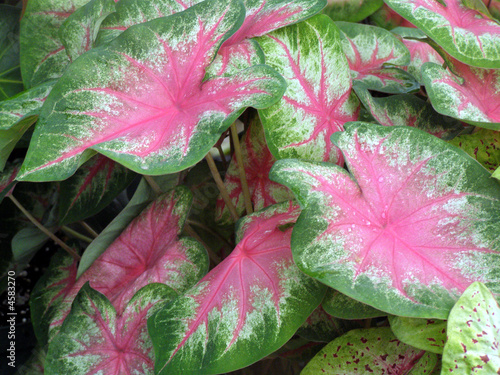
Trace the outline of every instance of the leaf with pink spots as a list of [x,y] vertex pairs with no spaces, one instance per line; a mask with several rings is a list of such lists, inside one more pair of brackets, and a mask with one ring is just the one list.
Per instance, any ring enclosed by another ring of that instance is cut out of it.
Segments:
[[196,285],[174,301],[160,308],[148,321],[148,330],[152,338],[155,349],[155,370],[157,374],[209,374],[224,373],[244,367],[272,353],[288,341],[322,300],[325,292],[325,287],[300,271],[293,261],[290,246],[291,229],[286,227],[298,217],[300,209],[287,201],[246,217],[238,222],[237,236],[238,244],[231,254],[213,269]]
[[473,281],[483,281],[496,293],[500,293],[500,187],[484,168],[462,151],[433,136],[412,127],[386,127],[363,123],[349,123],[344,132],[336,133],[333,141],[342,150],[349,171],[338,166],[294,160],[281,160],[275,163],[270,178],[291,188],[304,209],[293,230],[292,247],[295,262],[304,272],[352,298],[394,315],[413,317],[446,319],[455,302]]
[[477,282],[470,285],[451,310],[448,321],[448,340],[444,348],[442,373],[463,375],[476,374],[500,374],[500,358],[499,354],[500,342],[500,307],[490,291],[484,284]]
[[363,329],[353,330],[329,343],[310,361],[300,375],[307,375],[328,374],[332,375],[349,374],[398,374],[419,375],[430,374],[437,364],[437,355],[414,348],[401,342],[394,336],[389,327],[381,327],[383,328]]
[[442,354],[447,338],[446,332],[447,322],[443,320],[411,318],[396,316],[389,316],[390,325],[393,332],[399,340],[416,348],[438,354]]

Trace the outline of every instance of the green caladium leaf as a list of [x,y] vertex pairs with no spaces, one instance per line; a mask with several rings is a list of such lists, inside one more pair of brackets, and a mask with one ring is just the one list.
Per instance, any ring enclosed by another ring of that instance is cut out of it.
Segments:
[[22,77],[26,88],[30,88],[39,84],[47,80],[57,78],[61,76],[70,60],[69,59],[59,38],[58,32],[60,27],[69,16],[77,9],[88,2],[88,0],[33,0],[28,2],[25,12],[21,21],[20,38],[20,57]]
[[497,179],[500,180],[500,167],[498,168],[492,173],[492,177]]
[[412,127],[386,127],[363,123],[351,123],[333,139],[344,155],[349,172],[335,165],[294,160],[279,160],[270,172],[271,179],[284,184],[293,190],[304,209],[293,230],[292,247],[295,262],[303,271],[324,283],[355,299],[392,314],[413,317],[446,319],[450,310],[463,291],[474,281],[486,282],[496,294],[500,292],[499,268],[500,264],[500,186],[486,170],[462,151],[433,136]]
[[287,201],[246,217],[238,222],[237,236],[238,244],[232,253],[206,275],[199,283],[172,302],[160,308],[148,321],[148,331],[152,338],[155,351],[155,373],[160,374],[215,374],[228,372],[251,364],[276,350],[288,341],[322,300],[325,292],[325,287],[299,271],[292,259],[290,248],[291,229],[281,231],[280,227],[296,220],[300,208]]
[[158,303],[171,300],[172,296],[170,288],[165,285],[157,283],[147,285],[136,293],[123,312],[119,313],[106,297],[93,289],[86,283],[75,298],[72,309],[59,333],[50,344],[45,364],[45,375],[65,373],[72,374],[93,374],[100,373],[112,375],[129,374],[135,373],[153,375],[153,357],[152,344],[147,332],[146,322]]
[[115,11],[115,0],[92,0],[78,9],[66,19],[59,29],[59,37],[70,60],[73,61],[79,56],[92,48],[100,25],[104,18]]
[[298,335],[309,340],[317,342],[329,342],[352,329],[360,327],[356,323],[343,320],[337,319],[327,313],[320,304],[320,306],[314,310],[297,332]]
[[26,131],[35,123],[43,103],[50,92],[55,82],[51,81],[33,88],[5,101],[0,101],[0,169],[3,169],[4,165],[13,149]]
[[412,347],[403,343],[396,339],[389,327],[353,330],[329,343],[310,361],[300,375],[335,374],[374,374],[378,375],[389,374],[397,374],[420,375],[429,374],[435,367],[437,363],[437,356]]
[[61,193],[59,197],[59,216],[61,225],[82,220],[99,212],[107,205],[122,191],[132,182],[136,175],[128,169],[102,155],[99,155],[86,162],[72,177],[60,183]]
[[368,90],[365,84],[357,81],[354,85],[354,89],[358,97],[365,107],[379,124],[386,126],[410,126],[418,128],[440,138],[447,139],[451,139],[464,129],[462,122],[440,114],[434,110],[431,104],[421,99],[414,95],[406,94],[393,95],[385,97],[373,97]]
[[383,5],[383,0],[328,0],[328,3],[323,12],[329,16],[335,21],[339,21],[358,22],[364,19],[373,13]]
[[443,2],[427,0],[385,0],[385,3],[424,32],[451,55],[463,63],[484,68],[500,68],[500,24],[463,4],[462,0],[441,0]]
[[477,132],[456,137],[450,141],[450,143],[462,149],[479,162],[487,169],[491,172],[494,172],[500,165],[500,132],[484,129],[478,129]]
[[441,354],[443,353],[443,348],[447,340],[446,331],[447,322],[443,320],[428,319],[410,318],[395,316],[389,316],[389,321],[393,332],[399,340],[416,348],[434,353]]
[[21,9],[6,5],[0,3],[0,101],[8,98],[18,93],[24,89],[21,77],[19,63],[19,21],[21,13]]
[[[244,13],[243,5],[236,0],[208,0],[179,13],[132,27],[108,44],[91,50],[75,61],[57,83],[47,100],[34,133],[22,171],[22,178],[32,181],[65,179],[73,173],[95,150],[137,172],[157,175],[176,172],[191,166],[202,159],[223,133],[248,105],[260,108],[273,104],[284,92],[284,81],[274,70],[264,65],[258,65],[230,77],[221,77],[203,81],[205,69],[213,59],[221,43],[241,25]],[[52,143],[49,150],[46,146],[47,142]]]
[[447,325],[448,340],[444,348],[442,363],[442,373],[459,374],[497,374],[500,370],[500,358],[498,353],[500,334],[500,308],[492,294],[484,284],[477,282],[470,285],[451,310]]
[[342,47],[349,64],[353,80],[364,82],[369,89],[389,93],[405,93],[419,90],[420,86],[412,75],[401,69],[410,63],[410,53],[404,44],[390,32],[378,27],[367,25],[342,22],[335,22],[341,31]]
[[337,318],[344,319],[367,319],[377,317],[382,317],[387,315],[387,313],[376,309],[371,306],[355,300],[336,290],[329,288],[323,301],[322,306],[327,313]]
[[343,160],[339,150],[331,143],[330,137],[334,132],[342,130],[345,122],[355,120],[358,114],[358,102],[351,94],[351,81],[347,62],[340,44],[340,38],[338,30],[330,19],[322,14],[303,22],[271,33],[258,39],[266,57],[266,63],[276,69],[285,77],[288,87],[282,99],[274,105],[259,112],[265,130],[267,143],[273,155],[278,159],[290,157],[297,157],[311,160],[326,161],[342,164]]
[[485,128],[496,130],[500,130],[500,108],[498,104],[500,93],[495,87],[500,85],[500,69],[485,69],[472,67],[462,63],[450,57],[448,63],[452,65],[453,71],[460,74],[459,78],[448,69],[433,63],[425,63],[422,68],[422,75],[426,90],[433,106],[438,112],[448,116],[454,117],[471,124]]

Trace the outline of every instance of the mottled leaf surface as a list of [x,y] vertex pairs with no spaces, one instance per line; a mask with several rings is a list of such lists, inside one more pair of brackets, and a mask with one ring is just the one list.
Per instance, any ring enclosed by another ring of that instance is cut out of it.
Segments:
[[383,5],[383,0],[328,0],[328,3],[323,12],[329,16],[335,21],[359,22],[373,13]]
[[21,9],[3,4],[0,4],[0,101],[8,98],[22,91],[24,87],[21,77],[19,61],[19,21]]
[[148,320],[148,327],[155,349],[155,371],[159,374],[212,374],[223,373],[247,366],[280,348],[296,331],[323,299],[325,287],[300,272],[293,261],[290,246],[291,229],[285,230],[279,229],[284,225],[295,221],[299,213],[299,207],[285,202],[246,217],[239,222],[237,234],[238,244],[231,254],[207,274],[198,284],[171,303],[163,307]]
[[353,80],[365,83],[369,89],[389,93],[402,93],[418,91],[419,85],[412,75],[401,69],[410,63],[410,53],[404,44],[394,36],[391,32],[375,26],[342,22],[335,22],[341,31],[341,39],[342,47],[348,61]]
[[327,161],[342,164],[343,160],[339,150],[331,143],[330,136],[335,132],[342,130],[345,122],[357,119],[358,102],[351,94],[351,82],[349,68],[340,43],[339,31],[328,17],[320,15],[301,23],[278,30],[258,39],[266,57],[266,63],[278,70],[287,82],[287,88],[282,99],[273,106],[259,111],[264,127],[269,148],[275,157],[279,159],[289,157],[320,161]]
[[441,354],[443,353],[443,348],[447,339],[446,330],[447,322],[443,320],[428,319],[410,318],[395,316],[389,316],[389,320],[392,331],[400,341],[419,349],[434,353]]
[[336,290],[329,288],[321,305],[327,313],[337,318],[344,319],[368,319],[370,318],[386,316],[387,313],[376,309],[371,306],[355,300]]
[[279,160],[271,171],[271,179],[289,186],[305,208],[293,229],[292,246],[295,262],[306,273],[349,296],[383,311],[402,316],[445,319],[457,299],[473,281],[484,281],[498,294],[500,290],[499,278],[500,252],[500,187],[486,170],[462,151],[435,137],[411,127],[386,127],[363,123],[351,123],[334,140],[344,154],[349,172],[337,166],[294,160]]
[[214,57],[221,43],[241,25],[245,8],[237,1],[209,0],[174,15],[132,27],[109,44],[93,49],[76,60],[58,82],[47,100],[34,133],[23,169],[24,178],[32,181],[66,179],[95,150],[137,172],[158,175],[183,170],[201,160],[222,134],[247,106],[261,108],[273,104],[283,93],[284,83],[281,77],[268,66],[258,65],[230,77],[222,77],[204,81],[205,69]]
[[490,291],[481,283],[473,283],[465,292],[452,309],[448,321],[448,340],[444,348],[443,357],[443,373],[456,374],[496,374],[500,372],[500,358],[499,354],[500,340],[500,308]]
[[500,26],[497,22],[482,15],[477,11],[469,8],[460,0],[385,0],[385,3],[424,32],[455,58],[467,64],[485,68],[500,68]]
[[437,356],[412,347],[401,342],[393,335],[389,327],[382,327],[373,329],[353,330],[331,342],[318,353],[307,365],[300,375],[308,375],[327,374],[331,375],[350,374],[374,374],[378,375],[389,374],[400,374],[417,375],[429,374],[437,364]]
[[475,133],[458,136],[452,139],[450,143],[462,149],[479,162],[487,169],[491,172],[494,172],[500,165],[500,132],[486,129],[478,129]]

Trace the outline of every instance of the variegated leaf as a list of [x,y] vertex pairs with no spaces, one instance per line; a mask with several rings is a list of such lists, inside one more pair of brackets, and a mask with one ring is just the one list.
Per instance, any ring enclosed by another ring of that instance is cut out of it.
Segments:
[[373,13],[383,5],[383,0],[328,0],[328,3],[323,12],[329,16],[335,21],[339,21],[358,22],[364,19]]
[[381,27],[388,30],[391,30],[397,27],[415,27],[411,23],[404,19],[385,4],[381,8],[370,16],[370,21],[377,26]]
[[6,167],[0,174],[0,203],[6,196],[11,195],[16,183],[15,179],[20,169],[21,161],[17,161],[12,163],[8,163]]
[[298,330],[297,334],[302,337],[315,342],[328,342],[355,328],[359,328],[360,326],[354,322],[350,322],[346,320],[336,319],[325,311],[321,305],[315,309]]
[[474,158],[492,173],[500,166],[500,132],[484,129],[479,129],[472,134],[461,135],[451,140],[450,143],[460,148],[466,152],[472,157]]
[[434,353],[441,354],[443,353],[443,348],[447,339],[446,330],[447,322],[443,320],[428,319],[410,318],[395,316],[389,316],[389,321],[393,332],[399,340],[416,348]]
[[0,101],[7,99],[23,90],[23,83],[21,77],[19,63],[19,21],[21,9],[4,4],[0,4]]
[[327,291],[325,298],[322,303],[322,306],[328,314],[341,319],[367,319],[377,317],[382,317],[387,315],[387,313],[376,309],[371,306],[355,300],[336,290],[330,288]]

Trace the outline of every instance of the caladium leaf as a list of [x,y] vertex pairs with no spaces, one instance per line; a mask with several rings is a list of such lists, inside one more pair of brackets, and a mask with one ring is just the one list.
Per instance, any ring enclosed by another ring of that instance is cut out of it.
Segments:
[[483,16],[478,12],[469,8],[460,0],[444,0],[440,1],[430,0],[385,0],[386,4],[425,33],[455,58],[466,64],[486,68],[500,68],[500,25],[495,21]]
[[[293,194],[288,188],[269,180],[268,176],[272,166],[276,160],[268,149],[265,138],[263,128],[258,119],[254,119],[251,123],[241,142],[241,149],[244,168],[254,210],[257,211],[277,203],[293,199]],[[238,165],[235,154],[233,157],[225,175],[224,184],[237,211],[238,215],[242,216],[245,211],[245,206],[242,186],[239,174]],[[228,209],[222,197],[218,197],[216,211],[216,220],[224,224],[232,222],[232,219]]]
[[478,131],[471,134],[461,135],[451,140],[450,143],[462,149],[479,162],[487,169],[491,172],[494,172],[500,165],[500,132],[484,129],[478,129]]
[[400,374],[417,375],[429,374],[437,364],[437,356],[412,347],[401,342],[394,336],[389,327],[353,330],[329,343],[310,361],[300,375],[335,374],[365,374],[372,373],[377,375],[390,374]]
[[59,202],[59,216],[61,225],[82,220],[97,213],[113,200],[116,196],[130,184],[136,175],[128,169],[102,155],[98,155],[87,162],[70,178],[60,183],[61,191]]
[[[262,64],[245,70],[234,76],[216,78],[203,82],[205,69],[213,58],[220,44],[240,26],[244,12],[242,4],[236,0],[208,0],[174,15],[132,27],[108,44],[91,50],[75,61],[57,83],[47,100],[34,133],[22,171],[24,180],[65,179],[95,150],[135,171],[152,175],[171,173],[185,169],[201,160],[222,134],[247,106],[261,108],[273,104],[284,92],[284,81],[274,70]],[[46,149],[47,142],[51,143],[51,149]]]
[[477,126],[500,131],[500,92],[494,88],[500,84],[500,69],[485,69],[472,67],[450,58],[448,62],[460,76],[459,78],[449,70],[433,63],[425,63],[422,68],[422,75],[426,90],[433,106],[438,112],[448,116],[454,117]]
[[419,90],[420,86],[412,75],[395,66],[403,67],[410,63],[410,53],[404,44],[400,41],[389,31],[374,26],[341,22],[335,22],[341,31],[342,48],[347,58],[354,81],[360,81],[366,84],[369,89],[389,93],[405,93]]
[[500,187],[486,170],[462,151],[435,137],[411,127],[386,127],[362,123],[351,123],[333,140],[343,152],[350,174],[338,166],[293,160],[279,160],[270,172],[271,179],[289,186],[305,208],[293,230],[292,247],[295,262],[306,273],[349,296],[383,311],[402,316],[445,319],[454,303],[465,289],[474,281],[483,281],[496,292],[500,292],[499,266],[500,262]]
[[21,77],[19,65],[19,21],[21,9],[3,4],[0,4],[0,101],[8,98],[18,93],[24,89]]
[[106,16],[115,11],[115,0],[92,0],[78,9],[66,19],[59,29],[59,36],[62,43],[70,60],[73,61],[79,56],[92,48],[100,25]]
[[373,13],[383,5],[383,0],[328,0],[328,3],[323,12],[336,21],[358,22],[364,19]]
[[295,332],[322,300],[325,290],[323,286],[299,271],[293,262],[290,247],[291,230],[281,230],[282,226],[295,221],[299,213],[299,207],[285,202],[246,217],[239,222],[237,233],[238,244],[231,254],[212,270],[194,287],[171,303],[161,308],[148,320],[148,330],[152,338],[155,349],[155,371],[159,374],[210,374],[223,373],[244,367],[262,358],[281,347]]
[[443,348],[447,339],[446,330],[447,322],[443,320],[428,319],[410,318],[395,316],[389,316],[391,328],[396,337],[401,341],[416,348],[434,353],[441,354],[443,353]]
[[20,169],[21,162],[14,162],[12,163],[8,163],[7,166],[1,174],[0,172],[0,203],[6,196],[11,195],[16,183],[15,179]]
[[340,43],[339,31],[328,17],[320,15],[303,22],[271,33],[258,39],[266,57],[266,63],[276,69],[285,77],[288,87],[282,99],[273,106],[259,111],[264,127],[269,148],[276,158],[296,157],[320,161],[329,161],[342,164],[343,160],[339,150],[330,142],[330,135],[342,129],[345,122],[357,119],[358,111],[358,103],[355,97],[351,95],[351,82],[349,68]]
[[359,326],[355,323],[344,320],[337,319],[328,314],[321,305],[314,310],[297,332],[298,335],[312,341],[321,342],[329,342],[354,328],[359,328]]
[[411,94],[405,94],[393,95],[385,97],[373,97],[363,83],[354,83],[354,89],[358,97],[365,107],[379,124],[386,126],[409,126],[418,128],[440,138],[447,139],[451,139],[464,129],[463,124],[459,121],[452,118],[441,115],[434,110],[431,104]]
[[27,129],[31,127],[36,121],[43,103],[50,92],[55,82],[51,81],[28,90],[8,100],[0,102],[0,168],[2,170],[10,154]]
[[391,30],[397,27],[415,27],[411,23],[404,19],[385,4],[381,8],[370,16],[370,21],[377,26],[381,27],[388,30]]
[[104,295],[92,289],[87,282],[82,288],[76,297],[72,309],[59,333],[50,344],[45,364],[45,374],[75,373],[82,374],[91,374],[102,373],[108,375],[135,374],[148,374],[153,375],[153,353],[151,340],[147,334],[147,318],[154,310],[157,303],[170,300],[172,297],[170,288],[165,285],[156,283],[148,285],[138,291],[122,313],[117,313],[114,307]]
[[470,285],[451,310],[447,326],[448,340],[444,348],[442,363],[442,373],[459,374],[497,374],[500,370],[500,360],[498,348],[500,347],[500,309],[497,302],[492,294],[484,284],[477,282]]
[[327,291],[325,298],[322,303],[322,306],[327,313],[337,318],[346,319],[365,319],[377,317],[382,317],[387,315],[387,313],[376,309],[371,306],[355,300],[336,290],[330,288]]
[[28,3],[21,21],[20,38],[20,48],[21,70],[25,87],[30,88],[39,84],[49,79],[57,78],[61,76],[69,62],[69,59],[59,38],[58,32],[59,28],[68,17],[78,8],[88,2],[88,0],[71,0],[67,1],[57,0],[35,0]]

